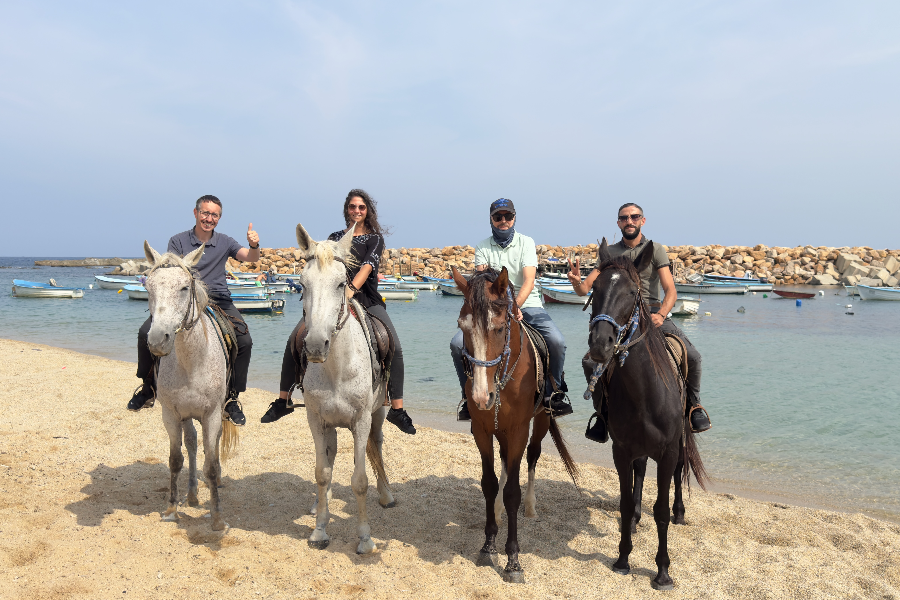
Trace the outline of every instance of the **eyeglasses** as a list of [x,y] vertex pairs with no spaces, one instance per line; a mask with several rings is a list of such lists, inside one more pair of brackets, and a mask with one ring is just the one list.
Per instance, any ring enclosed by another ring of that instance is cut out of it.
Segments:
[[490,216],[493,221],[498,223],[504,221],[512,222],[515,218],[515,213],[504,212],[506,213],[496,213]]
[[622,215],[618,216],[618,222],[625,223],[629,221],[636,223],[645,217],[641,214],[633,214],[631,215]]
[[363,205],[348,205],[348,211],[350,211],[365,212],[367,208],[365,204],[361,204]]
[[219,220],[221,216],[221,214],[211,212],[207,211],[199,211],[198,214],[203,218],[207,218],[215,220]]

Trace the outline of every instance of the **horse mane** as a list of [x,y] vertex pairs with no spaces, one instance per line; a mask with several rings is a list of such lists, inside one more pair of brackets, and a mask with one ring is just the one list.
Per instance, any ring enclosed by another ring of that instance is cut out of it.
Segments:
[[488,328],[488,316],[491,306],[495,304],[502,304],[506,307],[507,301],[506,297],[492,300],[486,292],[488,286],[483,283],[494,284],[501,273],[493,268],[487,268],[473,275],[469,282],[470,297],[469,298],[470,306],[476,319],[480,319],[480,325],[485,332]]
[[195,290],[195,298],[200,312],[206,309],[208,302],[208,292],[206,284],[201,280],[198,273],[187,265],[179,255],[169,252],[167,252],[159,258],[147,274],[148,280],[158,269],[165,268],[180,268],[194,280]]
[[605,260],[600,266],[598,270],[613,269],[623,271],[631,281],[638,289],[639,299],[639,324],[641,333],[644,334],[644,340],[655,371],[668,388],[669,378],[673,376],[672,371],[668,365],[668,357],[663,334],[652,323],[650,310],[641,293],[642,286],[640,276],[632,261],[623,255]]

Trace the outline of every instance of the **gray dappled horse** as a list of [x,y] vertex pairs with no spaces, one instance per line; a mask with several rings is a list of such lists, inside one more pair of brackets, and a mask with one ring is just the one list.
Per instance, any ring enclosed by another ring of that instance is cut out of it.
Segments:
[[204,245],[182,258],[172,253],[161,255],[145,241],[144,247],[146,256],[153,266],[146,281],[152,323],[148,336],[148,345],[151,352],[160,358],[156,378],[157,398],[162,406],[162,417],[170,442],[170,491],[168,507],[163,516],[164,520],[177,520],[177,478],[183,466],[182,435],[188,451],[189,473],[187,502],[191,506],[198,506],[196,465],[197,433],[192,420],[201,422],[204,450],[204,472],[210,493],[210,506],[213,530],[223,530],[226,526],[220,507],[218,488],[221,484],[220,439],[222,460],[226,460],[236,446],[239,435],[236,426],[222,418],[223,405],[226,398],[226,358],[214,323],[206,311],[208,300],[205,286],[190,270],[201,260]]
[[385,393],[384,382],[379,382],[373,390],[373,374],[368,343],[359,320],[364,310],[360,304],[347,298],[348,278],[345,264],[354,261],[351,251],[353,234],[352,227],[339,242],[313,240],[299,223],[297,229],[298,248],[308,261],[299,279],[304,291],[303,304],[307,334],[304,348],[308,361],[303,390],[309,426],[315,442],[317,498],[311,512],[316,515],[316,526],[308,541],[311,548],[326,548],[330,540],[325,530],[329,519],[328,501],[331,496],[332,472],[337,449],[336,426],[350,429],[354,442],[354,471],[351,478],[351,486],[358,503],[358,554],[371,553],[375,548],[367,519],[366,498],[368,484],[364,458],[368,455],[376,475],[380,506],[387,508],[395,505],[383,465],[381,448],[383,439],[382,428],[386,413],[382,403]]
[[[600,272],[593,285],[592,310],[588,341],[590,358],[598,364],[593,378],[607,377],[608,429],[613,442],[612,453],[620,484],[620,530],[619,557],[613,565],[614,572],[627,575],[630,571],[629,556],[633,548],[632,535],[640,515],[641,487],[648,457],[656,460],[658,495],[653,510],[658,536],[657,575],[652,582],[653,587],[663,590],[672,589],[674,583],[668,573],[670,562],[667,547],[667,535],[670,516],[668,502],[670,485],[675,474],[674,523],[684,524],[685,509],[682,497],[682,484],[688,484],[690,470],[702,488],[706,476],[685,409],[682,393],[669,362],[662,333],[652,323],[648,306],[642,299],[640,273],[651,265],[654,244],[649,244],[633,262],[624,256],[610,258],[605,237],[599,250]],[[599,384],[594,390],[595,398],[600,391]],[[686,463],[682,478],[677,477]]]

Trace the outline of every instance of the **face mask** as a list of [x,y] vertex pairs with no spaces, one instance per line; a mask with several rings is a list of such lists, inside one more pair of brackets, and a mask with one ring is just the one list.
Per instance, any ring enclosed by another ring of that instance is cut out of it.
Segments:
[[500,230],[492,224],[491,227],[494,241],[503,248],[505,248],[512,242],[515,232],[515,227],[511,227],[507,230]]

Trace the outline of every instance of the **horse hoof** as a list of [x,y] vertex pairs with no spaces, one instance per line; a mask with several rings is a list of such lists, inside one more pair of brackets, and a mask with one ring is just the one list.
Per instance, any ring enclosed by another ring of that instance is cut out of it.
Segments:
[[476,566],[480,567],[484,566],[495,567],[497,554],[488,552],[481,551],[476,561]]
[[523,584],[525,583],[524,570],[518,570],[510,571],[504,570],[503,575],[503,579],[508,583]]
[[322,550],[326,549],[330,542],[329,538],[325,540],[317,540],[319,541],[308,540],[308,546],[313,549]]
[[386,509],[395,507],[397,506],[397,502],[398,501],[394,500],[386,504],[383,504],[382,507]]

